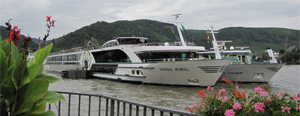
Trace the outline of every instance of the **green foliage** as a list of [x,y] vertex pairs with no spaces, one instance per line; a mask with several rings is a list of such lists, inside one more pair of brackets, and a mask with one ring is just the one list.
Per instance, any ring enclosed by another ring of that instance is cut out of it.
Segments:
[[43,74],[43,62],[50,52],[53,46],[53,43],[44,48],[39,50],[35,53],[35,57],[32,61],[28,63],[27,56],[23,53],[19,53],[18,48],[14,45],[0,39],[0,45],[1,57],[0,61],[1,67],[1,77],[0,84],[1,92],[0,96],[1,106],[1,116],[8,115],[14,116],[23,115],[27,116],[30,115],[46,115],[44,116],[56,115],[51,111],[45,112],[46,102],[50,103],[54,103],[60,100],[65,101],[64,97],[60,94],[52,91],[48,91],[49,84],[57,81],[58,79],[54,77]]
[[290,64],[298,64],[299,66],[300,62],[300,53],[298,52],[284,52],[283,56],[282,54],[280,58],[280,59],[283,63]]

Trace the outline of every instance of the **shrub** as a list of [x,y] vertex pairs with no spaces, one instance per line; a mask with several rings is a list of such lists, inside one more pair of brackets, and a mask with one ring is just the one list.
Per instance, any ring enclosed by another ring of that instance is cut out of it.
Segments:
[[198,95],[202,97],[200,103],[195,104],[191,107],[187,107],[186,110],[189,110],[191,113],[212,116],[212,115],[221,116],[219,115],[234,116],[234,115],[241,116],[252,115],[257,116],[261,115],[262,116],[268,115],[272,116],[277,115],[299,115],[299,105],[300,99],[299,101],[300,94],[296,94],[292,96],[286,93],[282,92],[278,95],[274,93],[272,93],[270,89],[272,86],[268,85],[259,86],[253,90],[255,91],[251,93],[246,90],[240,89],[237,83],[233,84],[231,81],[224,77],[223,79],[227,85],[226,89],[222,89],[219,91],[214,91],[213,87],[208,87],[206,92],[203,90],[199,91]]

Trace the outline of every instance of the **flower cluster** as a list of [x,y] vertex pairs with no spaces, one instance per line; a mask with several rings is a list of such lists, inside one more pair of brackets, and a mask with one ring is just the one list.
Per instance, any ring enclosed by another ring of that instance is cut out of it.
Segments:
[[206,91],[204,90],[199,91],[198,95],[203,97],[199,104],[195,104],[191,107],[187,107],[186,110],[188,110],[192,113],[196,114],[209,115],[215,115],[219,116],[220,115],[233,116],[237,115],[238,116],[243,115],[241,116],[248,115],[299,115],[300,110],[299,107],[300,99],[299,101],[300,94],[296,94],[292,96],[282,91],[279,95],[272,93],[270,89],[272,87],[269,85],[265,85],[259,86],[255,88],[253,93],[251,93],[246,90],[240,89],[237,83],[233,84],[228,78],[222,78],[228,86],[218,91],[214,91],[213,87],[209,86]]
[[224,83],[228,83],[232,85],[233,83],[229,80],[227,79],[229,78],[223,78],[222,80],[226,82]]
[[7,22],[6,23],[7,27],[8,25],[7,29],[8,31],[12,30],[9,34],[8,40],[10,44],[12,40],[16,46],[19,41],[21,36],[20,34],[21,30],[21,29],[18,28],[18,26],[14,26],[11,30],[12,24],[11,26],[10,21],[13,19],[11,19]]
[[257,102],[254,106],[255,110],[255,112],[260,112],[258,111],[264,112],[264,107],[265,109],[264,103]]
[[[48,37],[50,32],[50,28],[53,27],[55,27],[54,24],[56,21],[55,20],[51,20],[51,17],[53,16],[46,16],[46,19],[47,25],[46,25],[48,29],[47,30],[47,35],[46,33],[43,39],[44,43],[43,41],[42,47],[43,46],[45,42]],[[40,37],[39,40],[40,42]]]

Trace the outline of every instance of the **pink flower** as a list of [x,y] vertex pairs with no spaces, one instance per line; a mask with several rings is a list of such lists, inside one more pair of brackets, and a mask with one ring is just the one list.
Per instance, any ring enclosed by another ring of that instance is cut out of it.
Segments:
[[288,113],[290,113],[289,110],[292,109],[287,106],[286,107],[282,106],[282,110],[283,108],[282,112],[285,112],[286,109]]
[[211,86],[209,86],[208,85],[207,90],[209,90]]
[[235,104],[234,102],[233,109],[242,109],[241,104],[240,104],[236,102]]
[[262,97],[267,96],[269,96],[268,92],[260,92],[260,94]]
[[214,91],[214,87],[209,86],[208,85],[207,90],[211,89],[209,90]]
[[293,96],[295,101],[297,101],[299,98],[298,99],[297,94],[296,94],[294,95]]
[[260,93],[262,90],[262,88],[258,87],[256,89],[255,87],[255,92],[256,92]]
[[239,86],[234,87],[238,90],[239,90]]
[[209,88],[212,90],[210,91],[214,91],[214,87]]
[[254,106],[255,110],[255,112],[257,112],[258,114],[259,110],[263,112],[264,112],[264,106],[265,108],[264,103],[257,102]]
[[223,102],[227,101],[227,96],[226,96],[222,99],[222,103]]
[[221,102],[224,102],[228,100],[227,97],[228,96],[223,97],[219,97],[218,99],[223,101]]
[[197,104],[195,104],[191,107],[194,108],[198,107],[197,106]]
[[285,92],[281,92],[281,94],[280,92],[281,96],[285,95]]
[[225,89],[221,89],[219,92],[220,95],[226,95],[227,93]]
[[266,101],[270,102],[272,100],[270,98],[266,98]]
[[228,116],[235,116],[235,111],[234,113],[233,109],[229,109],[231,110],[226,110],[225,114],[223,115]]

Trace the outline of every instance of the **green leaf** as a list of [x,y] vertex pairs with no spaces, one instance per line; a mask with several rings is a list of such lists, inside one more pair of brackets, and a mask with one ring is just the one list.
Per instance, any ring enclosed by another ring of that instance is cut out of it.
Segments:
[[1,56],[0,57],[2,58],[6,58],[6,56],[5,52],[1,47]]
[[7,67],[8,63],[7,65],[7,60],[5,52],[1,49],[0,53],[1,51],[0,56],[0,60],[1,64],[0,62],[1,70],[0,68],[1,73],[0,76],[1,76],[0,80],[1,86],[2,84],[5,80],[7,75],[7,70],[9,69],[4,67]]
[[53,111],[49,110],[48,111],[42,114],[34,115],[31,116],[56,116],[56,115]]
[[[15,67],[16,63],[15,59],[12,57],[11,57],[9,61],[9,65],[7,64],[9,66],[5,66],[8,67],[7,70],[8,73],[11,72],[14,67]],[[7,56],[7,61],[8,63],[8,59],[9,59]]]
[[46,58],[50,53],[53,46],[53,44],[51,44],[49,45],[44,48],[37,51],[34,55],[34,60],[33,58],[34,62],[34,63],[43,64],[43,63]]
[[26,59],[22,65],[22,74],[20,80],[20,84],[19,88],[26,84],[30,82],[30,78],[27,65],[27,62]]
[[35,104],[31,111],[28,112],[31,114],[41,114],[43,113],[46,106],[46,102],[51,103],[49,104],[55,103],[60,100],[61,101],[65,101],[66,103],[66,101],[63,96],[59,93],[52,91],[48,91],[46,95],[42,98],[44,99],[42,99]]
[[13,58],[17,61],[19,60],[19,51],[17,47],[16,48],[15,44],[11,44],[11,51],[12,49],[11,53]]
[[[24,63],[26,64],[22,63],[22,54],[18,54],[17,56],[13,57],[11,57],[11,61],[15,60],[14,59],[16,60],[15,65],[17,65],[13,67],[12,72],[12,80],[14,84],[16,89],[17,89],[24,85],[25,84],[21,85],[23,78],[27,75],[26,62]],[[15,63],[11,62],[12,63],[8,65],[12,66]]]
[[16,66],[13,70],[12,73],[12,79],[15,89],[18,89],[19,87],[20,72],[20,65],[18,62]]
[[[1,86],[0,90],[1,88],[1,94],[5,96],[2,97],[7,100],[9,104],[13,102],[14,98],[15,98],[13,92],[14,94],[14,86],[12,85],[6,84],[6,83],[2,85]],[[2,102],[1,103],[2,105]]]
[[48,75],[44,74],[41,74],[37,76],[36,79],[47,79],[51,82],[49,83],[53,83],[59,80],[58,78]]
[[28,64],[29,70],[30,80],[32,80],[36,78],[36,76],[43,73],[44,66],[43,63],[46,58],[50,53],[53,46],[53,44],[51,44],[45,47],[46,48],[41,49],[36,52],[35,51],[34,58],[31,63]]
[[65,101],[66,103],[66,101],[62,94],[52,91],[48,91],[47,93],[41,101],[42,102],[46,102],[51,103],[49,104],[55,103],[60,100],[61,101]]
[[18,99],[17,97],[18,104],[16,109],[17,109],[13,115],[23,113],[28,111],[31,110],[35,102],[36,102],[42,99],[43,97],[47,92],[49,85],[49,81],[44,79],[37,79],[33,80],[29,83],[25,85],[19,90],[20,94],[18,94]]
[[7,40],[3,41],[2,42],[1,44],[3,45],[1,46],[4,51],[7,57],[9,55],[10,51],[10,43],[6,42],[8,43],[4,42]]
[[5,96],[4,95],[0,94],[0,99],[1,107],[4,102],[5,98]]
[[36,78],[38,76],[36,75],[43,74],[44,65],[43,64],[39,64],[35,63],[36,64],[33,64],[28,67],[29,75],[30,80],[32,80]]
[[2,39],[0,35],[0,49],[2,46]]
[[35,104],[31,110],[32,111],[27,112],[30,114],[43,114],[45,112],[46,104],[47,103],[44,103],[40,104]]

